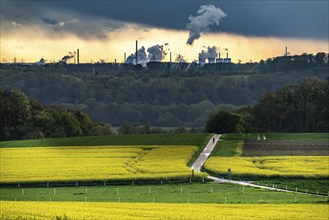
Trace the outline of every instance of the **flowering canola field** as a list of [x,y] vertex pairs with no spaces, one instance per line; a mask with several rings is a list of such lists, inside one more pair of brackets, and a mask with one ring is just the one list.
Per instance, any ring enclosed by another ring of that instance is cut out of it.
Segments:
[[297,219],[329,219],[329,205],[294,204],[290,205],[284,204],[221,204],[199,204],[147,203],[132,203],[80,202],[2,202],[0,208],[0,219],[79,219],[96,219],[100,220],[105,219],[123,219],[127,220],[132,219],[136,220],[159,219],[171,220],[174,219],[189,220],[212,219],[288,219],[294,220]]
[[250,176],[254,175],[259,176],[273,176],[294,177],[317,178],[325,178],[329,177],[329,156],[265,156],[263,157],[212,157],[206,162],[205,166],[206,170],[210,171],[214,173],[223,174],[227,174],[229,167],[231,170],[232,175],[241,175]]
[[0,148],[0,174],[2,183],[67,181],[88,181],[148,179],[188,178],[191,174],[191,170],[187,167],[187,163],[198,148],[194,146],[138,146],[134,147],[120,146],[85,146],[81,147],[77,146],[70,146],[66,147],[38,147],[16,148]]

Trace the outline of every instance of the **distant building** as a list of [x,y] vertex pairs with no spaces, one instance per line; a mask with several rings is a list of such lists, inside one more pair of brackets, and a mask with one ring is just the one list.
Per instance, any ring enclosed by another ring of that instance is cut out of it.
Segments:
[[211,64],[216,62],[216,57],[208,57],[208,63],[210,63]]
[[216,63],[231,63],[231,58],[217,58],[216,61]]

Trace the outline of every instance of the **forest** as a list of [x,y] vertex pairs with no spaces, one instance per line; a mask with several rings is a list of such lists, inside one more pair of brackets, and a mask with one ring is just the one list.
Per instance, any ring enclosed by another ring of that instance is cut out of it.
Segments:
[[212,114],[207,122],[206,127],[207,132],[221,133],[240,132],[325,132],[329,132],[329,80],[321,80],[315,77],[304,79],[299,85],[288,85],[275,92],[267,92],[263,97],[256,105],[243,107],[231,112],[222,109],[216,113]]
[[[87,113],[95,120],[117,126],[130,123],[145,124],[161,127],[204,127],[210,115],[222,108],[229,110],[236,110],[249,105],[256,105],[261,99],[266,100],[273,98],[269,93],[265,96],[266,92],[274,92],[288,85],[295,86],[307,78],[316,77],[320,80],[328,79],[328,53],[317,53],[316,55],[308,54],[278,57],[265,60],[258,62],[221,64],[212,64],[200,65],[196,63],[148,63],[147,67],[117,64],[107,64],[101,63],[76,65],[72,64],[63,65],[49,64],[42,66],[9,65],[1,64],[1,72],[0,87],[22,91],[28,97],[45,105],[60,106]],[[287,118],[296,117],[304,118],[300,124],[293,124],[295,128],[301,126],[302,130],[310,126],[308,120],[303,116],[309,107],[305,107],[305,111],[297,115],[281,115],[280,121],[270,125],[273,130],[282,129],[288,131]],[[310,99],[307,95],[304,101],[308,103]],[[263,115],[264,110],[259,109],[259,114]],[[273,111],[281,111],[273,107]],[[269,125],[261,125],[265,128]]]
[[37,102],[28,98],[21,91],[4,89],[0,88],[0,141],[8,140],[27,139],[45,138],[54,137],[67,137],[93,135],[108,135],[112,133],[110,126],[102,123],[95,123],[87,114],[77,110],[72,110],[57,106],[47,106],[41,105]]

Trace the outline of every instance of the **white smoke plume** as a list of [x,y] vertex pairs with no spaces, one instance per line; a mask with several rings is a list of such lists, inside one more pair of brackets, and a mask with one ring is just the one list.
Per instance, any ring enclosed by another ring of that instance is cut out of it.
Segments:
[[199,54],[199,59],[204,59],[202,60],[209,58],[215,58],[217,57],[217,53],[218,49],[216,46],[212,46],[211,48],[210,46],[206,48],[208,49],[206,50],[202,50]]
[[204,50],[203,50],[199,53],[199,57],[198,55],[199,59],[206,60],[204,59],[208,58],[208,52]]
[[164,45],[155,45],[153,46],[148,48],[147,51],[149,53],[148,58],[149,61],[155,62],[159,62],[163,59],[164,59],[167,54],[164,48]]
[[[147,56],[145,51],[145,47],[143,46],[137,51],[138,57],[137,56],[138,60],[137,59],[138,64],[142,64],[144,66],[146,64],[147,60]],[[130,64],[137,64],[135,63],[136,61],[136,55],[135,53],[128,56],[128,57],[126,61],[125,62],[125,63]]]
[[195,40],[201,37],[201,33],[207,32],[209,31],[209,27],[213,25],[219,25],[219,21],[223,18],[227,16],[220,8],[217,8],[213,5],[202,5],[198,11],[197,12],[198,15],[194,18],[191,14],[188,19],[189,19],[190,23],[187,24],[186,27],[190,32],[188,37],[187,44],[192,45],[194,41]]
[[217,56],[217,54],[218,48],[215,46],[211,47],[206,48],[208,49],[208,58],[216,58]]
[[179,54],[178,54],[175,60],[177,62],[181,62],[185,63],[187,61],[183,55]]
[[145,64],[147,61],[147,56],[145,51],[145,47],[143,46],[137,51],[138,57],[137,56],[138,60],[138,64],[140,64],[145,65]]

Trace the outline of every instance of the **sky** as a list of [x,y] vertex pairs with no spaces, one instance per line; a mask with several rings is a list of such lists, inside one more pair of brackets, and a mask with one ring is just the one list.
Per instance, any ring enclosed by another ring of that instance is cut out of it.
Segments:
[[156,45],[163,46],[167,55],[163,57],[164,62],[169,60],[169,51],[174,59],[180,55],[190,62],[197,59],[200,52],[214,46],[225,57],[227,52],[234,62],[247,62],[270,58],[284,55],[286,45],[291,55],[295,54],[325,52],[329,51],[328,38],[328,21],[329,5],[328,0],[300,0],[284,1],[258,0],[254,1],[242,0],[238,1],[232,0],[221,1],[187,0],[176,1],[172,0],[143,1],[123,0],[119,1],[109,0],[56,0],[50,1],[36,0],[14,1],[1,0],[1,9],[0,22],[1,26],[0,41],[1,62],[13,62],[14,58],[19,62],[36,62],[42,57],[49,62],[56,62],[69,53],[80,49],[80,62],[96,62],[102,60],[109,62],[123,62],[125,52],[128,56],[135,52],[135,40],[139,41],[139,47],[145,46],[146,53],[149,47]]

